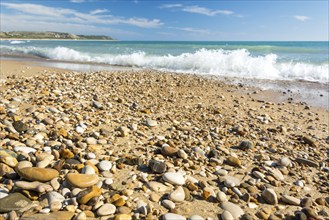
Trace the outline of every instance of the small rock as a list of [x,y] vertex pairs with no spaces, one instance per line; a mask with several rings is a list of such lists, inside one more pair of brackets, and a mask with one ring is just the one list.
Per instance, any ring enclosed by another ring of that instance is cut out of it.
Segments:
[[188,218],[190,220],[204,220],[204,218],[198,215],[193,215]]
[[167,172],[162,175],[163,180],[169,183],[176,185],[183,185],[185,184],[185,180],[182,174],[181,173]]
[[59,173],[57,170],[49,168],[30,167],[23,167],[25,168],[17,169],[16,170],[17,172],[21,177],[26,179],[32,181],[46,182],[51,180],[59,175]]
[[183,187],[179,186],[173,191],[173,192],[169,194],[169,199],[174,202],[183,202],[185,198],[185,193],[183,189]]
[[16,131],[20,133],[24,132],[28,130],[28,127],[24,122],[20,121],[14,121],[12,124]]
[[230,212],[225,210],[221,215],[221,219],[224,220],[234,220],[234,218]]
[[161,148],[161,153],[165,156],[175,156],[178,151],[179,150],[175,148],[168,145],[166,145]]
[[216,195],[217,200],[220,202],[226,202],[227,201],[227,197],[225,193],[221,191],[219,191]]
[[293,205],[299,206],[301,202],[301,200],[297,198],[287,195],[282,195],[282,198],[281,196],[282,201],[288,204]]
[[244,215],[244,211],[237,205],[233,203],[229,202],[223,202],[225,203],[221,203],[220,207],[226,211],[227,211],[232,215],[234,219],[238,219],[240,216]]
[[231,187],[239,186],[240,184],[240,180],[235,177],[231,176],[225,176],[225,178],[224,182],[225,186],[232,188]]
[[7,196],[3,198],[0,199],[0,213],[14,211],[18,211],[24,208],[25,208],[33,202],[27,198],[20,193],[12,193]]
[[226,160],[226,163],[232,166],[239,167],[243,166],[242,165],[242,164],[241,160],[235,157],[231,156]]
[[170,210],[176,209],[175,208],[175,203],[170,200],[162,200],[162,202],[161,202],[164,207]]
[[266,189],[262,192],[261,197],[262,195],[262,197],[268,204],[275,205],[278,203],[278,199],[276,194],[274,190],[270,188]]
[[101,189],[97,186],[93,186],[91,187],[86,190],[80,192],[77,197],[79,203],[82,204],[87,204],[92,198],[97,197],[101,195]]
[[164,214],[162,219],[165,220],[185,220],[187,219],[183,216],[177,214],[171,213],[167,213],[165,214]]
[[238,147],[239,149],[244,150],[248,150],[252,148],[253,146],[253,144],[249,141],[244,141],[240,142],[240,143]]
[[163,162],[154,160],[150,160],[149,162],[149,166],[152,171],[156,173],[162,173],[166,172],[167,168],[166,164]]
[[146,125],[150,127],[154,127],[158,125],[157,121],[149,119],[146,120]]
[[296,158],[296,161],[299,163],[307,165],[313,167],[319,167],[319,164],[318,163],[311,160],[306,159],[302,158]]
[[303,139],[304,142],[309,145],[316,148],[317,146],[318,148],[318,146],[315,140],[312,140],[314,139],[308,136],[304,136]]
[[291,160],[289,158],[285,157],[284,157],[280,159],[278,163],[280,163],[278,164],[284,167],[287,167],[291,165]]
[[97,175],[95,174],[82,174],[74,173],[70,173],[66,175],[66,181],[67,181],[73,186],[80,188],[86,188],[96,184],[97,183],[99,179]]
[[107,203],[105,204],[103,204],[97,211],[97,215],[102,216],[110,215],[115,213],[116,209],[116,208],[113,204]]
[[109,171],[112,167],[112,163],[110,161],[106,160],[102,160],[102,161],[97,164],[99,165],[97,165],[100,170],[103,171]]
[[148,188],[149,188],[154,191],[157,192],[164,192],[168,190],[168,187],[165,185],[161,183],[153,181],[147,183]]

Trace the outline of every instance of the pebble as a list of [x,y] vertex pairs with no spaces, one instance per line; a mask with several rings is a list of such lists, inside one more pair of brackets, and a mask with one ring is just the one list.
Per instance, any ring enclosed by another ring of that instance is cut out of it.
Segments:
[[114,220],[132,220],[132,216],[128,214],[119,214],[115,216]]
[[37,152],[36,151],[36,149],[30,147],[22,146],[16,146],[15,148],[14,146],[14,151],[17,152],[22,152],[26,154],[33,153]]
[[261,195],[262,197],[268,204],[275,205],[278,203],[278,199],[276,194],[274,190],[272,188],[268,188],[263,191]]
[[284,157],[280,159],[278,163],[280,163],[278,164],[284,167],[287,167],[291,165],[291,160],[289,158],[285,157]]
[[307,165],[313,167],[319,167],[319,164],[317,162],[310,160],[302,158],[296,158],[296,160],[298,163]]
[[248,141],[245,140],[245,141],[240,142],[239,146],[238,147],[239,149],[244,150],[251,150],[249,149],[253,148],[253,146],[252,142]]
[[81,204],[87,204],[92,198],[97,197],[101,195],[101,189],[97,186],[92,186],[85,190],[80,192],[79,193],[77,197],[78,202]]
[[146,125],[150,127],[154,127],[158,125],[157,121],[156,120],[148,119],[146,121]]
[[163,180],[169,183],[176,185],[183,185],[185,184],[185,180],[182,174],[180,173],[167,172],[162,175]]
[[243,166],[242,165],[242,164],[241,160],[236,157],[230,156],[231,157],[227,158],[226,163],[232,166],[239,167]]
[[149,162],[149,166],[152,171],[156,173],[161,173],[159,174],[166,172],[167,168],[167,165],[163,162],[154,160],[150,160]]
[[27,198],[20,193],[12,193],[7,196],[3,198],[0,199],[0,213],[14,211],[18,211],[28,206],[33,202]]
[[233,187],[241,185],[240,184],[240,180],[235,177],[231,176],[225,176],[225,178],[224,182],[225,186],[229,187]]
[[220,207],[226,211],[227,211],[232,215],[234,219],[238,219],[239,218],[243,215],[244,215],[244,211],[237,205],[233,203],[229,202],[224,202],[220,204]]
[[59,174],[59,172],[57,170],[49,168],[30,167],[26,167],[22,168],[16,169],[17,173],[23,178],[32,181],[46,182],[51,180],[58,176]]
[[98,176],[95,174],[84,174],[72,173],[68,173],[65,178],[67,182],[71,184],[73,186],[80,188],[86,188],[96,184],[99,180]]
[[161,204],[166,208],[170,210],[174,210],[175,208],[175,203],[173,201],[165,199],[166,200],[162,200]]
[[168,187],[165,185],[161,183],[153,181],[149,182],[148,181],[147,185],[150,189],[156,192],[164,192],[168,190]]
[[183,216],[177,214],[171,213],[167,213],[165,214],[164,214],[162,219],[165,220],[185,220],[187,219]]
[[221,215],[221,219],[224,220],[234,220],[234,218],[230,212],[225,210]]
[[188,218],[190,220],[204,220],[204,218],[198,215],[193,215]]
[[282,201],[288,204],[293,205],[299,206],[301,202],[301,200],[297,198],[287,195],[282,195],[282,198],[281,196]]
[[102,160],[102,161],[97,164],[99,165],[97,165],[100,170],[103,171],[108,171],[112,168],[112,164],[111,162],[106,160]]
[[226,202],[227,201],[227,197],[225,193],[221,191],[219,191],[216,195],[217,200],[220,202]]
[[22,181],[17,181],[16,183],[15,181],[15,186],[22,189],[35,191],[40,193],[49,192],[53,190],[53,187],[50,185],[46,184],[36,181],[32,182]]
[[183,187],[179,186],[174,190],[174,191],[169,194],[169,199],[174,202],[183,202],[185,198],[185,193]]
[[116,208],[113,204],[107,203],[106,203],[100,207],[97,211],[97,215],[102,216],[110,215],[115,213],[116,212]]

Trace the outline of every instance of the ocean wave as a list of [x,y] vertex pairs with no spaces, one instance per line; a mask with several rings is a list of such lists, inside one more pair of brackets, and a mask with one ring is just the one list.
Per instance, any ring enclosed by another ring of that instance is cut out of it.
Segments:
[[328,63],[318,64],[299,62],[278,62],[278,55],[272,53],[262,56],[254,56],[246,49],[227,50],[221,49],[201,49],[191,53],[184,53],[175,56],[170,54],[166,55],[150,55],[142,51],[139,51],[127,54],[99,54],[85,53],[65,47],[48,48],[26,47],[16,47],[11,49],[16,51],[56,60],[103,63],[106,64],[126,66],[134,66],[144,68],[150,68],[159,70],[201,74],[206,74],[222,76],[253,78],[279,80],[304,80],[324,83],[328,83],[329,79],[329,68]]
[[11,43],[9,44],[23,44],[27,42],[25,41],[17,40],[13,40],[9,42]]

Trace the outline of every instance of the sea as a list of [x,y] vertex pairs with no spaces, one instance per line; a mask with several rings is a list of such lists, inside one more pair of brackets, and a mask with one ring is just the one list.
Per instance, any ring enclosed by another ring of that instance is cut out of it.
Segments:
[[329,41],[319,42],[294,42],[290,41],[280,42],[254,41],[161,41],[105,41],[61,40],[0,40],[0,46],[1,56],[29,56],[46,60],[94,64],[114,66],[142,68],[181,73],[188,73],[202,75],[211,75],[221,77],[232,77],[246,79],[254,79],[298,81],[304,81],[328,84],[329,80]]
[[129,70],[152,69],[157,71],[192,74],[224,81],[226,83],[240,86],[260,89],[260,91],[269,90],[277,92],[274,101],[272,97],[263,96],[260,98],[270,101],[303,103],[329,109],[329,41],[317,42],[288,41],[282,42],[256,41],[132,41],[54,40],[0,40],[0,59],[10,59],[31,61],[44,66],[80,71],[91,73],[95,71],[114,70]]

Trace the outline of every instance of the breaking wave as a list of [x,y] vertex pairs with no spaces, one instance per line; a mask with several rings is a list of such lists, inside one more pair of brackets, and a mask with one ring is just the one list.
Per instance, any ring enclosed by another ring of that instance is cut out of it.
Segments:
[[328,83],[329,79],[329,70],[328,62],[324,63],[311,63],[291,61],[292,62],[279,62],[278,55],[272,53],[262,56],[254,56],[246,49],[225,50],[223,49],[200,49],[192,53],[183,53],[179,55],[151,55],[141,51],[137,51],[132,53],[122,54],[105,54],[87,53],[64,47],[47,48],[29,47],[19,47],[11,48],[7,46],[2,46],[2,49],[6,49],[15,52],[33,55],[45,58],[64,61],[87,62],[101,63],[113,65],[130,66],[134,66],[142,68],[149,68],[166,71],[185,72],[199,74],[207,74],[221,76],[241,77],[262,79],[285,80],[302,80],[319,82],[324,83]]

